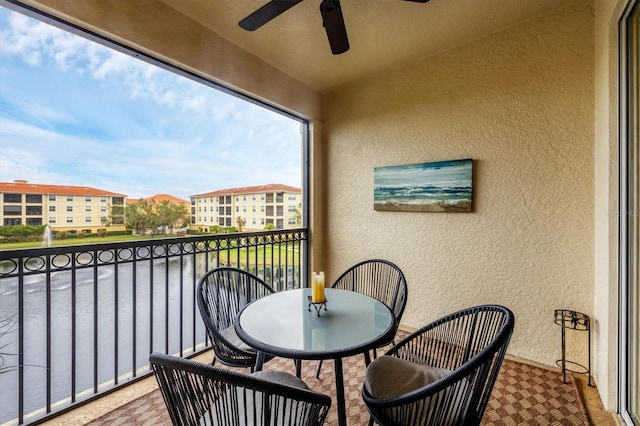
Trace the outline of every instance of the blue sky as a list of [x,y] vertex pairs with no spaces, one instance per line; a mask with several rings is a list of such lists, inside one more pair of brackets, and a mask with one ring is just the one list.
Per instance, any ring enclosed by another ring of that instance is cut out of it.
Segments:
[[105,47],[20,14],[0,7],[0,180],[7,183],[19,178],[34,183],[88,186],[125,194],[132,198],[168,193],[183,198],[196,194],[224,188],[278,183],[301,187],[301,138],[299,122]]

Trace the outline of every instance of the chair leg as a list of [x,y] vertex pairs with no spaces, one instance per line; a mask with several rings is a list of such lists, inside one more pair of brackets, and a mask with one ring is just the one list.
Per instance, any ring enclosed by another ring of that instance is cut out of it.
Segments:
[[301,360],[297,359],[294,359],[294,361],[296,372],[296,376],[299,378],[301,378]]
[[320,374],[323,360],[319,360],[321,361],[319,362],[316,374],[316,379],[319,379]]

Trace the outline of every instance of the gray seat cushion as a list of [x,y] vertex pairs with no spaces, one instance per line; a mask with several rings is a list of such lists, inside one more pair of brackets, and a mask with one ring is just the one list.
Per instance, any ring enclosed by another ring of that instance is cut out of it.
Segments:
[[230,343],[234,346],[244,351],[252,352],[256,352],[256,350],[245,343],[239,338],[235,330],[234,326],[230,326],[221,332],[221,335]]
[[[382,356],[373,361],[367,369],[365,379],[365,386],[368,392],[376,399],[389,399],[401,396],[435,382],[451,373],[450,370],[433,367],[416,363],[391,356]],[[454,385],[444,389],[432,396],[432,400],[428,401],[422,401],[420,407],[414,407],[410,425],[435,424],[434,420],[439,426],[456,426],[466,424],[465,418],[471,389],[467,378],[463,378]],[[432,412],[433,406],[430,401],[448,401],[445,413],[439,410]],[[406,418],[401,419],[397,418],[398,423],[406,422]]]
[[425,386],[438,380],[450,373],[449,370],[419,364],[392,356],[383,355],[374,360],[369,366],[366,371],[365,380],[365,386],[368,392],[376,399],[389,399],[401,396]]
[[260,371],[250,374],[252,376],[265,380],[303,389],[309,390],[309,388],[305,382],[301,379],[289,373],[281,371]]

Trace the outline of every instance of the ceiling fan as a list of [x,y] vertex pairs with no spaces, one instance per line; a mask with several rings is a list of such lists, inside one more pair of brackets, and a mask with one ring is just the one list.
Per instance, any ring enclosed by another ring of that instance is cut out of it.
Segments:
[[[320,6],[320,10],[332,53],[336,55],[346,52],[350,48],[345,25],[339,0],[321,0]],[[263,6],[240,21],[239,26],[248,31],[254,31],[302,1],[304,0],[271,0]],[[430,0],[403,0],[421,3],[425,3]]]

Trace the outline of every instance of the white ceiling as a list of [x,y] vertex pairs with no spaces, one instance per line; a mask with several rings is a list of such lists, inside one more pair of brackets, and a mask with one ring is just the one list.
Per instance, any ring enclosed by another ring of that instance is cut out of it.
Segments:
[[325,92],[373,73],[400,66],[468,42],[524,20],[549,13],[553,10],[581,0],[431,0],[425,4],[399,0],[342,0],[341,4],[351,48],[346,53],[336,56],[331,54],[319,9],[320,0],[305,0],[254,32],[245,31],[238,26],[239,21],[269,1],[267,0],[159,0],[206,27],[229,41],[318,91]]

